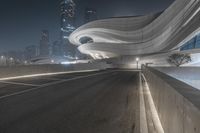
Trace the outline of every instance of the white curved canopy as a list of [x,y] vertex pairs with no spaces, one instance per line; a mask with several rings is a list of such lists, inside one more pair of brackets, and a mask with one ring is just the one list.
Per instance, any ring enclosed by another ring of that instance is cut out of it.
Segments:
[[[82,53],[90,55],[96,59],[108,58],[113,57],[127,55],[135,55],[152,54],[160,52],[166,52],[179,47],[179,44],[189,36],[191,36],[195,32],[199,32],[200,22],[200,0],[176,0],[171,6],[162,13],[152,14],[144,16],[130,17],[117,18],[113,18],[95,21],[82,26],[72,33],[69,38],[71,43],[75,45],[80,46],[78,48]],[[80,39],[85,37],[92,38],[92,41],[87,43],[81,44]]]

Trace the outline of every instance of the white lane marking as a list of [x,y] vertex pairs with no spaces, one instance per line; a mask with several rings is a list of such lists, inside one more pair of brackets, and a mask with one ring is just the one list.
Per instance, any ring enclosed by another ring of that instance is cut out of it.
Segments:
[[0,83],[9,84],[16,85],[20,85],[27,86],[38,87],[42,85],[40,85],[30,84],[18,82],[14,82],[4,81],[0,81]]
[[90,77],[94,76],[101,75],[113,72],[115,71],[110,71],[108,72],[103,72],[89,75],[76,77],[70,79],[62,80],[64,81],[59,81],[51,83],[46,84],[41,86],[30,89],[25,90],[18,92],[6,95],[0,97],[0,100],[6,98],[13,96],[19,95],[22,94],[36,90],[40,89],[44,87],[46,87],[52,85],[56,85],[57,84],[66,82],[79,79],[84,78]]
[[146,110],[145,106],[144,93],[142,85],[141,76],[141,72],[139,72],[139,81],[140,85],[138,86],[140,86],[139,91],[140,107],[140,133],[148,133],[148,129],[146,115]]
[[163,128],[160,120],[159,117],[158,113],[153,100],[149,87],[147,83],[147,81],[144,75],[142,73],[142,76],[145,81],[145,87],[144,88],[146,92],[148,100],[150,107],[151,112],[153,121],[156,129],[158,133],[164,133],[164,129]]
[[76,73],[87,72],[100,71],[98,69],[94,69],[92,70],[88,70],[78,71],[74,71],[62,72],[48,73],[34,74],[30,75],[16,76],[14,77],[0,78],[0,81],[9,80],[17,79],[28,78],[34,77],[45,76],[55,75],[62,74],[67,74]]

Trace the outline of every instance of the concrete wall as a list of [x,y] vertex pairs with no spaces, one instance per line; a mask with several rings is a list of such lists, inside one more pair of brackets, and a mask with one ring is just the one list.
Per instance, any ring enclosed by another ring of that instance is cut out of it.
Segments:
[[17,76],[27,75],[34,74],[48,73],[59,72],[73,71],[82,70],[88,70],[99,69],[103,69],[110,68],[111,66],[107,64],[102,62],[103,63],[90,63],[84,64],[66,65],[39,65],[21,66],[4,67],[0,67],[0,78],[3,78]]
[[200,133],[200,91],[178,80],[163,73],[152,68],[145,68],[144,67],[143,72],[147,80],[152,96],[161,121],[162,125],[164,129],[165,133]]
[[174,67],[156,67],[156,69],[171,76],[188,84],[198,89],[200,89],[200,67],[178,67],[180,68]]

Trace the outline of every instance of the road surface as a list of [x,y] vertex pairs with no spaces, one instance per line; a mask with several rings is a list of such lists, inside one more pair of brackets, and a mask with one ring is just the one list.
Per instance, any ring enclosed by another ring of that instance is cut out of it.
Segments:
[[90,72],[71,74],[65,74],[46,76],[19,79],[3,81],[0,81],[0,133],[135,133],[139,132],[139,122],[138,79],[138,73],[133,71],[127,71],[107,70],[109,71]]

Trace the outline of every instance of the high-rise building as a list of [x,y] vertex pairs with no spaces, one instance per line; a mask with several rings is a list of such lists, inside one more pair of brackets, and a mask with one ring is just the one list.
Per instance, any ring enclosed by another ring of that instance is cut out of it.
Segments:
[[55,56],[62,56],[63,54],[62,55],[63,51],[62,45],[60,41],[55,41],[52,46],[52,55]]
[[61,40],[62,54],[64,56],[74,56],[75,50],[74,46],[71,43],[70,45],[69,38],[70,34],[75,30],[75,2],[74,4],[73,0],[62,0],[60,7],[61,5],[61,38],[60,36]]
[[49,56],[50,51],[49,53],[50,49],[49,51],[49,31],[48,30],[44,30],[43,29],[41,38],[40,43],[40,49],[39,47],[40,51],[40,56]]
[[70,34],[75,30],[75,2],[74,4],[73,0],[63,0],[61,3],[61,39],[68,39]]
[[85,23],[91,22],[92,21],[97,20],[97,11],[95,9],[91,8],[86,8],[85,11],[85,16],[84,20],[85,18]]

